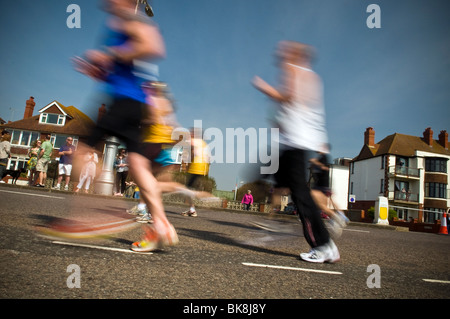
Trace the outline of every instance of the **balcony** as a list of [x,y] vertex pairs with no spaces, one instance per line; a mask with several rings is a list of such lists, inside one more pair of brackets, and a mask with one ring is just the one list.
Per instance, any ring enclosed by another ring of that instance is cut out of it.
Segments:
[[393,193],[394,197],[392,198],[396,201],[407,202],[413,203],[417,203],[419,202],[419,198],[418,193],[414,193],[403,191],[396,191],[392,192],[390,192],[391,197]]
[[389,166],[389,170],[388,172],[390,176],[401,177],[407,178],[418,179],[420,178],[420,170],[416,168],[412,168],[404,166],[397,165],[395,166]]

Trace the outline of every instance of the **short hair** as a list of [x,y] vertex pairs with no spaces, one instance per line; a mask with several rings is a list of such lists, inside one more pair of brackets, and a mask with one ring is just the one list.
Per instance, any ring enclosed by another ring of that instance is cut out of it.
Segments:
[[309,62],[313,62],[317,57],[317,53],[315,48],[310,45],[304,43],[293,41],[281,41],[280,43],[280,47],[284,50],[290,52],[294,54],[300,58],[308,60]]

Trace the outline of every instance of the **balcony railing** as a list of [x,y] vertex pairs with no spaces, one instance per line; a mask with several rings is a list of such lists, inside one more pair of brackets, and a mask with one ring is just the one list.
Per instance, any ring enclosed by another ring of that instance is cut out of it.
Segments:
[[398,200],[412,202],[418,202],[418,194],[405,191],[395,191],[394,194],[394,200]]
[[389,168],[389,172],[390,174],[399,175],[410,177],[419,178],[420,176],[420,170],[416,168],[412,168],[404,166],[397,165],[395,166],[390,166]]

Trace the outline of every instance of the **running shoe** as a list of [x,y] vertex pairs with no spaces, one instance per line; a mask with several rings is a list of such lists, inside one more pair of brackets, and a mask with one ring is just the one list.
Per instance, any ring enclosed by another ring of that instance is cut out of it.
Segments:
[[330,239],[329,243],[312,249],[307,253],[300,253],[300,257],[302,260],[314,263],[326,263],[324,262],[332,263],[337,263],[340,259],[340,255],[337,247],[334,242]]
[[314,249],[314,248],[307,253],[302,253],[301,252],[300,257],[302,260],[314,263],[324,263],[326,260],[326,254],[318,249]]
[[148,252],[160,249],[166,246],[172,246],[177,244],[179,240],[176,232],[173,226],[169,225],[168,229],[162,234],[157,232],[154,226],[146,227],[144,237],[139,241],[133,243],[130,248],[134,251],[139,252]]
[[183,216],[196,217],[198,216],[196,212],[196,211],[187,210],[187,211],[182,212],[181,215]]
[[138,252],[148,252],[156,250],[161,248],[160,241],[157,233],[154,227],[146,227],[145,231],[145,235],[143,236],[142,240],[135,242],[131,245],[131,250]]
[[348,225],[350,221],[346,215],[342,212],[340,211],[336,211],[336,213],[331,217],[343,228],[344,228]]
[[151,215],[148,213],[146,213],[142,216],[138,216],[136,219],[137,222],[142,223],[153,223],[153,221]]
[[143,215],[147,214],[147,208],[141,209],[140,210],[139,205],[136,205],[130,209],[128,209],[125,211],[129,214],[134,215]]

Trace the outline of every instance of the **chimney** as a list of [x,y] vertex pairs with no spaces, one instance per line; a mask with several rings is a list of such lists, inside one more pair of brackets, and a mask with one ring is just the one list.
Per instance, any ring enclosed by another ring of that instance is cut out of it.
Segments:
[[433,143],[433,132],[429,126],[423,133],[424,141],[431,147]]
[[439,144],[443,146],[446,149],[448,149],[448,132],[447,134],[446,130],[442,130],[439,135]]
[[35,106],[34,97],[32,96],[26,101],[26,105],[23,119],[29,118],[33,116],[34,106]]
[[100,120],[106,112],[106,105],[104,104],[103,103],[99,109],[98,113],[98,117],[97,122],[101,121]]
[[370,128],[367,128],[364,134],[364,144],[369,146],[370,147],[374,147],[375,145],[374,140],[375,136],[375,132],[372,127],[368,127]]

